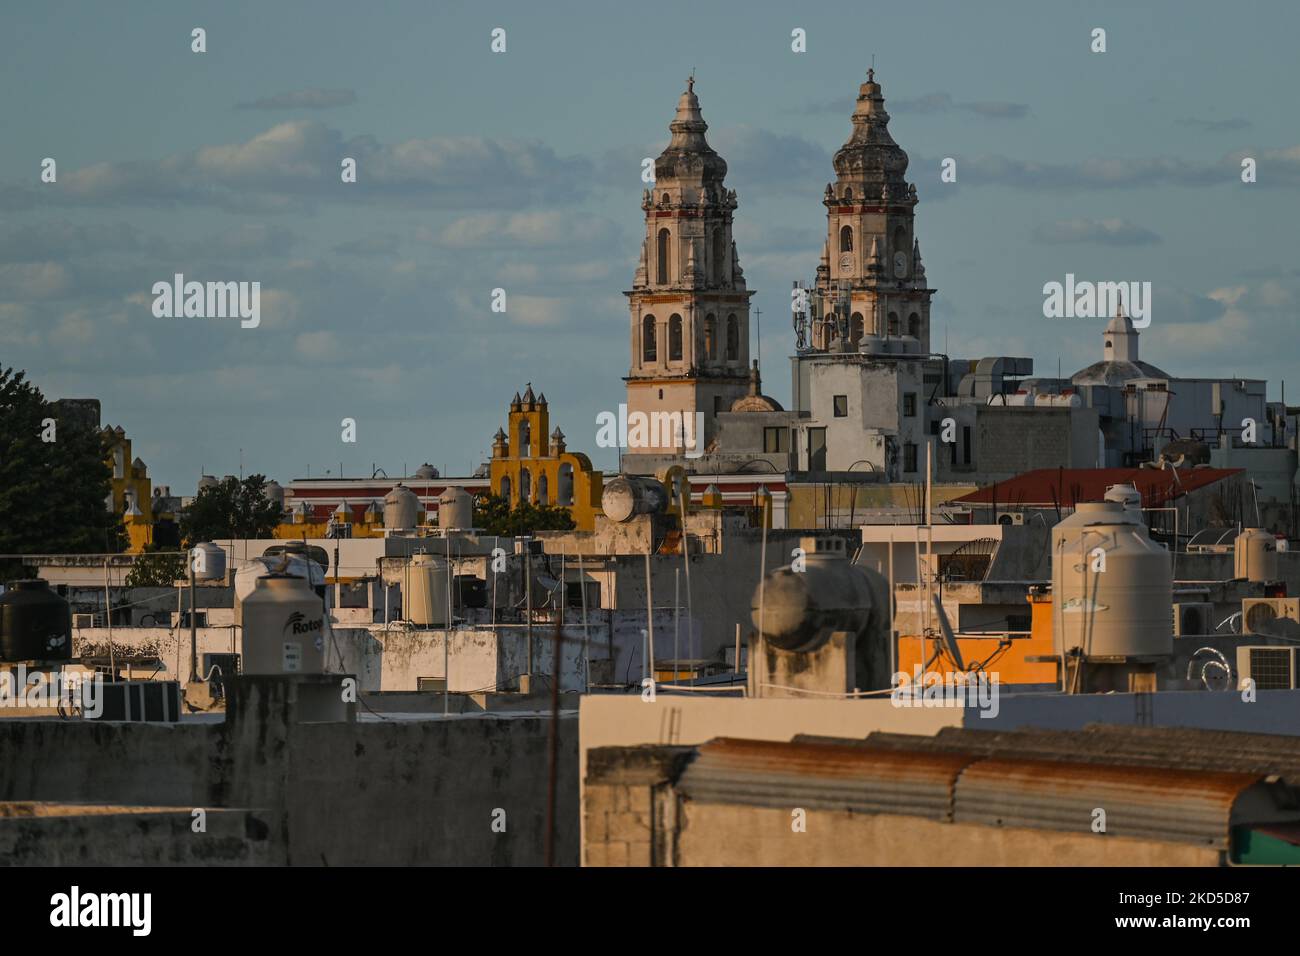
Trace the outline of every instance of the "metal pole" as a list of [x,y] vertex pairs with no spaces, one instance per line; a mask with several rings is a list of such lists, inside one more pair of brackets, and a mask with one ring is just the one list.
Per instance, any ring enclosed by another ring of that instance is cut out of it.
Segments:
[[647,593],[647,621],[646,644],[643,654],[643,680],[653,673],[653,607],[650,553],[648,549],[645,555],[645,574]]
[[[692,657],[694,648],[694,626],[692,593],[689,558],[689,537],[686,526],[687,502],[685,491],[689,480],[686,476],[682,476],[679,486],[679,498],[682,533],[683,562],[685,570],[686,596],[688,634],[687,638],[688,646],[688,657]],[[692,685],[696,679],[692,677]]]
[[190,653],[190,671],[189,682],[194,683],[198,681],[197,658],[197,642],[195,605],[196,585],[196,575],[194,565],[194,557],[192,552],[189,557],[190,575],[190,606],[189,615],[191,648]]
[[680,573],[679,569],[674,569],[674,652],[673,659],[674,665],[672,681],[675,683],[678,677],[678,662],[680,661],[679,648],[680,604]]
[[449,648],[453,617],[453,604],[452,593],[453,581],[449,533],[444,531],[447,568],[447,608],[448,614],[444,634],[444,716],[449,715],[450,683],[449,660]]
[[[761,640],[764,633],[765,585],[766,563],[767,523],[765,519],[762,524],[760,570],[759,593],[759,634]],[[757,696],[761,696],[761,685],[753,684]]]
[[582,622],[584,637],[584,693],[590,693],[590,678],[589,639],[587,615],[586,583],[584,577],[582,552],[578,554],[578,576],[581,590],[582,610]]
[[524,544],[525,593],[526,599],[526,635],[527,649],[526,672],[529,677],[530,691],[531,693],[531,677],[533,670],[532,604],[531,555],[531,538],[524,537]]
[[109,564],[112,558],[106,558],[104,567],[105,579],[106,621],[108,632],[108,644],[112,679],[116,681],[115,655],[112,630],[110,582]]
[[550,728],[548,768],[547,828],[546,833],[545,864],[548,868],[554,866],[557,796],[559,733],[559,695],[560,665],[562,638],[562,626],[557,618],[554,635],[554,643],[551,696],[552,718]]

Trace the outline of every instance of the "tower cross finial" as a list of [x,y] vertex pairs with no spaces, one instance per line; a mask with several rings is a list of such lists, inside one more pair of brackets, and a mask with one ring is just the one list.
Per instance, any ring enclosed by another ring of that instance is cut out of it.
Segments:
[[694,66],[688,78],[688,92],[693,92],[694,77],[695,69]]

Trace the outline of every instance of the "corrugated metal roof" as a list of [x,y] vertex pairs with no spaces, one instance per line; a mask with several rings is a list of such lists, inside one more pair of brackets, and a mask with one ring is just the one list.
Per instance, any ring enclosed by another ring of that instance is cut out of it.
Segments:
[[1092,764],[982,758],[965,767],[955,786],[953,822],[1092,833],[1097,807],[1105,811],[1105,836],[1154,839],[1227,849],[1232,809],[1238,796],[1261,780],[1253,774],[1194,772],[1151,767],[1121,767]]
[[1300,787],[1300,737],[1175,728],[1143,728],[1109,725],[1091,725],[1082,731],[1028,729],[1013,731],[991,731],[951,727],[941,729],[935,737],[901,734],[874,733],[858,744],[871,749],[918,750],[1018,759],[1033,759],[1127,766],[1146,766],[1198,771],[1247,773],[1258,776],[1277,775]]
[[700,746],[695,760],[688,765],[676,785],[680,793],[692,800],[787,808],[846,810],[867,813],[893,813],[946,821],[951,819],[953,784],[959,774],[972,758],[961,754],[871,751],[863,748],[721,738]]

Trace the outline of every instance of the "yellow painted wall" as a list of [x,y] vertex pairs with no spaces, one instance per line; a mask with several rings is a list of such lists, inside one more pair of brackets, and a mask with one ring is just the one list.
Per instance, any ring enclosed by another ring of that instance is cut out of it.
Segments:
[[[549,418],[547,406],[536,402],[525,402],[517,407],[512,405],[507,432],[509,444],[504,448],[494,446],[494,456],[490,463],[491,493],[508,497],[512,508],[520,502],[521,474],[526,468],[530,476],[528,501],[538,505],[540,478],[546,478],[548,504],[557,505],[561,466],[568,465],[572,471],[573,498],[571,505],[563,505],[570,513],[578,530],[594,530],[595,517],[600,509],[603,486],[603,473],[593,469],[589,458],[583,453],[565,451],[556,456],[550,455]],[[502,495],[502,479],[509,480],[509,495]],[[526,423],[528,434],[526,446],[521,437]]]

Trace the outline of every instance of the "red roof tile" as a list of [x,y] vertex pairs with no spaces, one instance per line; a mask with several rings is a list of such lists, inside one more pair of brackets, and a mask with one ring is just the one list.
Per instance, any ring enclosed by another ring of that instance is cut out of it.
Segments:
[[1131,482],[1141,494],[1143,507],[1158,507],[1191,491],[1199,489],[1244,471],[1240,469],[1206,468],[1184,469],[1103,468],[1099,469],[1041,469],[1030,471],[955,499],[964,504],[996,504],[1011,507],[1072,507],[1079,502],[1103,500],[1107,487]]

